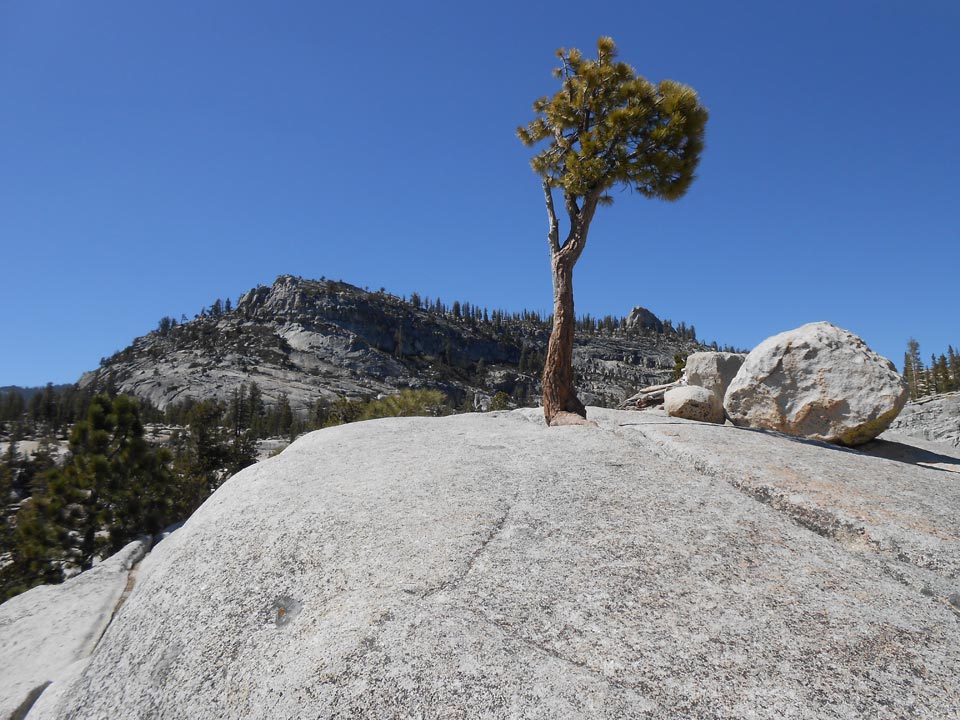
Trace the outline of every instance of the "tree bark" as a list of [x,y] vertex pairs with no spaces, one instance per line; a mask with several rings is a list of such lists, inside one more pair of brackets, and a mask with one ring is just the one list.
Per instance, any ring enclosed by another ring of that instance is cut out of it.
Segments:
[[586,409],[576,395],[572,366],[575,323],[573,288],[573,263],[558,252],[552,256],[552,266],[554,290],[554,309],[553,326],[548,346],[543,375],[543,400],[544,414],[548,425],[552,425],[560,413],[572,413],[586,418]]

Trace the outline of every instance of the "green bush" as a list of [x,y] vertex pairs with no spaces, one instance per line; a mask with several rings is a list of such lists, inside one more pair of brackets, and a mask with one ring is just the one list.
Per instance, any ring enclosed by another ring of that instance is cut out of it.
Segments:
[[489,407],[489,411],[505,410],[509,408],[509,397],[504,391],[498,391],[492,398]]
[[357,421],[388,417],[437,416],[449,414],[448,398],[441,392],[436,390],[407,390],[380,399],[362,400],[350,400],[342,397],[325,409],[322,426],[329,427]]

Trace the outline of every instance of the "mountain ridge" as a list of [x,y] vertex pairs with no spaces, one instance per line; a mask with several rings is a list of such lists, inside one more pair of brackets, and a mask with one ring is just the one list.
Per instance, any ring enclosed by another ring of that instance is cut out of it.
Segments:
[[[341,281],[304,279],[281,274],[271,286],[259,286],[244,293],[231,311],[199,316],[183,324],[167,322],[104,361],[99,368],[81,376],[80,388],[113,389],[145,399],[160,409],[186,401],[213,399],[227,401],[242,385],[256,382],[268,407],[285,395],[295,413],[308,414],[318,401],[328,403],[340,397],[369,397],[409,388],[439,389],[459,406],[485,407],[497,392],[507,393],[517,405],[530,404],[540,391],[540,372],[549,334],[549,322],[533,314],[506,315],[456,303],[450,308],[397,297],[383,291],[371,292]],[[642,386],[670,379],[677,355],[707,348],[688,332],[653,326],[654,315],[638,307],[630,319],[608,320],[601,329],[594,320],[580,322],[593,328],[593,332],[578,332],[574,360],[582,395],[587,403],[612,406]]]

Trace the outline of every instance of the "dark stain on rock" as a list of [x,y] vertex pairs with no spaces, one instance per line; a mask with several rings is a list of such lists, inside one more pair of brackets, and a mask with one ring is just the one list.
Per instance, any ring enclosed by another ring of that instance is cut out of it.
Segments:
[[288,596],[284,595],[278,597],[273,603],[270,609],[270,618],[277,628],[283,627],[295,620],[302,610],[302,603]]

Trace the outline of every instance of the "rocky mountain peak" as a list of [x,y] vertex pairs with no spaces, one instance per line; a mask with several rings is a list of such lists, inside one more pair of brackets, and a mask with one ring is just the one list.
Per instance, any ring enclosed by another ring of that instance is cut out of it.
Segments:
[[631,328],[652,330],[661,334],[664,330],[664,326],[662,321],[650,311],[643,307],[635,306],[627,318],[627,326]]
[[[306,415],[319,400],[389,394],[404,388],[439,389],[459,406],[484,407],[497,392],[505,393],[517,404],[534,404],[540,393],[540,375],[550,329],[549,320],[530,313],[490,313],[464,303],[444,304],[397,297],[383,291],[371,292],[341,281],[280,275],[271,286],[258,286],[243,294],[233,310],[198,316],[195,320],[157,330],[139,338],[81,379],[81,386],[109,387],[144,398],[161,409],[185,401],[211,398],[226,401],[244,384],[257,383],[268,406],[285,394],[295,412]],[[585,402],[613,406],[643,386],[671,379],[675,355],[705,348],[689,334],[674,332],[647,310],[637,308],[634,322],[585,323],[576,340],[574,363]]]
[[237,304],[237,311],[248,318],[267,315],[278,316],[303,313],[309,309],[312,300],[329,292],[329,283],[325,281],[309,281],[290,275],[279,275],[271,286],[259,286],[242,295]]

